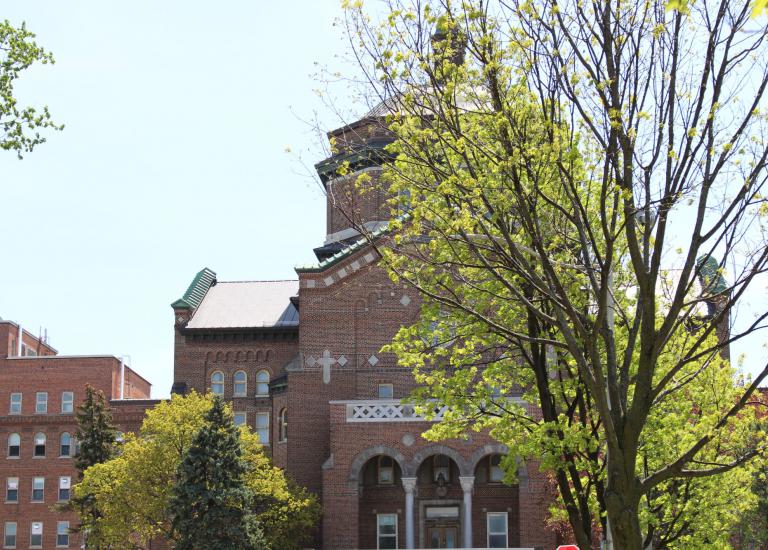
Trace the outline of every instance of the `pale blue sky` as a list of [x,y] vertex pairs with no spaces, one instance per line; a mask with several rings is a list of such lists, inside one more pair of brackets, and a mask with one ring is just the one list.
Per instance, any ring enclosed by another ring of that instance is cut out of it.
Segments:
[[[311,77],[320,65],[337,69],[346,46],[334,19],[341,14],[340,0],[202,2],[186,0],[115,2],[91,0],[4,0],[2,16],[17,25],[25,20],[40,44],[54,53],[57,64],[31,69],[16,86],[24,104],[48,105],[56,120],[67,125],[21,162],[11,153],[0,154],[2,185],[0,233],[3,260],[0,272],[0,317],[20,322],[32,333],[46,327],[52,344],[63,354],[129,354],[132,366],[154,384],[154,397],[168,396],[173,378],[173,318],[169,303],[180,297],[199,268],[211,267],[222,280],[295,278],[293,267],[313,260],[312,248],[321,244],[325,233],[324,196],[304,168],[323,158],[319,138],[302,119],[311,119],[316,109],[324,129],[341,124],[312,91],[320,85]],[[768,356],[762,332],[734,346],[733,357],[746,353],[745,371],[755,373]],[[759,282],[739,321],[748,322],[752,312],[766,308],[765,278]],[[355,110],[347,98],[336,105]]]
[[325,216],[324,199],[295,156],[300,152],[308,165],[322,159],[317,136],[297,116],[311,118],[315,108],[330,125],[337,123],[314,94],[316,63],[333,66],[345,46],[333,19],[341,14],[339,0],[272,2],[135,1],[131,2],[4,0],[2,17],[17,25],[25,20],[40,44],[54,53],[57,64],[28,71],[17,86],[24,102],[48,106],[56,120],[67,127],[19,162],[11,152],[0,155],[3,179],[1,236],[3,259],[0,275],[0,317],[20,322],[33,333],[45,326],[52,344],[63,354],[130,354],[132,366],[154,384],[154,397],[167,396],[172,382],[173,318],[169,303],[180,297],[199,268],[210,267],[224,280],[295,278],[294,266],[313,260],[312,248],[323,243]]

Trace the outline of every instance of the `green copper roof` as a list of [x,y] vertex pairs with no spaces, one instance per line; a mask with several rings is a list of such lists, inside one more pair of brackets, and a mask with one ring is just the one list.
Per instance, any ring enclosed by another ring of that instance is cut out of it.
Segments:
[[387,224],[372,232],[367,237],[363,237],[328,258],[317,264],[313,264],[295,267],[295,271],[299,273],[304,272],[321,272],[337,263],[363,247],[371,241],[374,241],[390,231],[390,226]]
[[345,151],[320,162],[314,165],[323,184],[338,176],[339,167],[346,166],[350,172],[368,167],[375,166],[380,166],[384,163],[394,159],[394,155],[390,152],[386,150],[386,147],[393,142],[393,138],[378,138],[370,141],[364,144],[356,145]]
[[696,264],[699,270],[699,275],[702,286],[706,294],[719,294],[727,291],[727,285],[725,280],[722,275],[718,261],[710,255],[698,257]]
[[208,290],[216,281],[216,273],[208,268],[204,268],[199,272],[195,276],[184,295],[178,300],[170,305],[175,309],[194,309],[198,307]]

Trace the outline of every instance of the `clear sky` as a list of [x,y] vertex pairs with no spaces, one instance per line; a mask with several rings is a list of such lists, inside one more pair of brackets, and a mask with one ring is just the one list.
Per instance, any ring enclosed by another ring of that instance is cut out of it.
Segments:
[[[47,329],[50,343],[62,353],[130,355],[129,364],[154,384],[154,397],[168,396],[173,379],[173,317],[169,304],[181,296],[197,271],[208,266],[223,280],[295,278],[294,266],[313,261],[312,248],[323,243],[325,224],[324,196],[306,168],[324,157],[319,138],[308,123],[316,112],[324,129],[341,125],[315,93],[318,65],[338,69],[346,46],[334,19],[341,15],[340,0],[301,0],[292,2],[179,0],[116,2],[100,0],[4,0],[2,16],[37,33],[37,42],[55,54],[56,65],[31,68],[16,85],[23,104],[48,105],[56,121],[67,125],[21,162],[9,152],[0,154],[0,242],[3,248],[0,275],[0,316],[20,323],[33,333]],[[755,373],[767,356],[763,333],[736,344],[733,357],[747,353],[746,371]],[[763,278],[746,309],[764,310],[767,293]],[[355,111],[347,98],[336,104]]]
[[313,260],[312,248],[321,244],[325,233],[325,202],[317,183],[309,178],[297,155],[308,165],[323,159],[318,137],[304,120],[312,118],[314,109],[330,126],[337,123],[314,93],[316,64],[333,66],[345,46],[333,19],[341,15],[340,0],[202,2],[185,0],[115,2],[99,0],[4,0],[2,17],[37,33],[37,43],[54,53],[57,64],[29,70],[16,85],[23,104],[48,105],[56,121],[67,125],[21,162],[10,151],[0,155],[2,173],[0,315],[36,333],[43,327],[60,354],[129,354],[131,366],[154,384],[154,397],[168,396],[173,379],[173,315],[169,304],[181,296],[197,271],[208,266],[223,280],[295,278],[294,266]]

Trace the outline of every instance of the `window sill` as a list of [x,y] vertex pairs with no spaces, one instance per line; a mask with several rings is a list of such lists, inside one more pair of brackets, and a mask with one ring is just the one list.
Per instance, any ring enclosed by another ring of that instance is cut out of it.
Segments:
[[33,456],[32,459],[44,459],[47,457],[45,456]]
[[8,456],[7,459],[16,460],[18,460],[22,457],[16,456]]

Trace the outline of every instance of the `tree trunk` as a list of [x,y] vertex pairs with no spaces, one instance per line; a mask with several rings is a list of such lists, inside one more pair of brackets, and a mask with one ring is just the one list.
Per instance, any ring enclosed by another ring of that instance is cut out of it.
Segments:
[[612,537],[614,550],[643,550],[643,538],[640,526],[638,510],[640,497],[633,472],[630,479],[619,471],[612,470],[609,465],[609,472],[605,500]]

